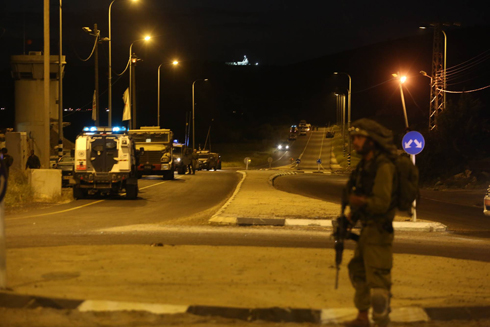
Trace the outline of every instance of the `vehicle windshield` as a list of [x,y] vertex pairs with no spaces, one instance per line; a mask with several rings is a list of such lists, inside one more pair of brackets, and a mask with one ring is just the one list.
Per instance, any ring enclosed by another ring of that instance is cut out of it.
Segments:
[[135,143],[168,143],[169,141],[169,134],[167,133],[164,133],[160,134],[132,134],[132,137]]

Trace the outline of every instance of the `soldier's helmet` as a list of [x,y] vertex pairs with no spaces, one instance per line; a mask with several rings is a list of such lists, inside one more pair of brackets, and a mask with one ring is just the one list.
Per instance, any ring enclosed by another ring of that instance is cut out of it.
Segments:
[[390,153],[396,152],[396,147],[393,143],[393,135],[392,131],[388,129],[376,122],[370,119],[362,118],[352,123],[349,132],[351,136],[356,135],[362,135],[368,137],[378,144],[381,148]]

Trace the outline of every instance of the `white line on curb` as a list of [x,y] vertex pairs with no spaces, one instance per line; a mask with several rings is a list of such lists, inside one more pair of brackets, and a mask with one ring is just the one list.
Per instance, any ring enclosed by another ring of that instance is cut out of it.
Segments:
[[[243,171],[237,171],[242,174],[242,178],[240,182],[238,184],[233,194],[232,195],[224,205],[210,218],[208,222],[211,223],[222,223],[224,217],[218,217],[234,199],[241,188],[241,186],[245,179],[247,174]],[[236,218],[234,218],[234,222],[236,225]],[[230,222],[226,222],[227,224],[231,223],[231,220]]]

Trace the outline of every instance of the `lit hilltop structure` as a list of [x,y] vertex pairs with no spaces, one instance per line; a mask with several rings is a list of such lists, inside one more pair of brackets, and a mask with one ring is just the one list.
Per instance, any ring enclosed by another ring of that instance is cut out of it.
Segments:
[[[243,66],[251,65],[251,64],[248,60],[246,56],[247,55],[244,55],[244,59],[242,61],[234,62],[225,62],[226,65]],[[258,63],[258,62],[256,62],[255,64],[257,67]]]

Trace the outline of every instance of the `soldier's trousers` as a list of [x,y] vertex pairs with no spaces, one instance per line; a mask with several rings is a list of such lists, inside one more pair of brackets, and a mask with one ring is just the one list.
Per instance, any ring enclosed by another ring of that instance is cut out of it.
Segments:
[[350,279],[355,289],[355,293],[354,302],[357,309],[361,311],[367,310],[371,307],[371,303],[373,288],[377,291],[388,295],[388,301],[391,287],[391,271],[393,262],[392,245],[394,237],[394,233],[386,230],[373,222],[368,222],[362,229],[358,243],[353,257],[348,266]]

